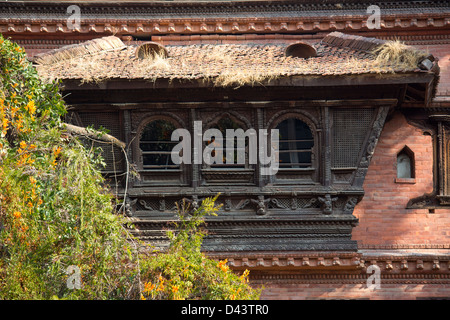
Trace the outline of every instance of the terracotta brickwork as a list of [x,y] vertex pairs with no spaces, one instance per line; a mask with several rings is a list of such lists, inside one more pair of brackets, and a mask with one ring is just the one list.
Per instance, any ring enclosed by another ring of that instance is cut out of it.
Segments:
[[[360,220],[359,225],[353,230],[353,238],[363,245],[415,245],[419,247],[423,245],[448,245],[450,241],[450,209],[435,209],[433,214],[427,209],[406,209],[407,202],[411,199],[433,191],[433,150],[432,139],[430,135],[424,135],[423,130],[409,124],[401,113],[396,112],[385,125],[377,146],[364,183],[365,195],[363,199],[357,206],[354,213]],[[415,154],[415,184],[395,182],[396,174],[396,164],[397,154],[407,145]]]
[[380,289],[370,290],[365,283],[349,284],[313,283],[291,284],[276,284],[266,285],[261,298],[263,300],[289,300],[322,299],[326,300],[339,299],[359,299],[382,300],[409,300],[437,298],[446,298],[450,297],[450,287],[440,284],[394,284],[390,283],[386,284],[381,281]]

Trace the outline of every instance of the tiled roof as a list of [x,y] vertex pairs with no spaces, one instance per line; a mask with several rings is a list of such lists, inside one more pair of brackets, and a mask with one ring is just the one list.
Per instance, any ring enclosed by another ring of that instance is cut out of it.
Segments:
[[117,37],[109,37],[63,48],[34,57],[40,74],[44,79],[78,79],[86,82],[113,79],[131,79],[208,80],[216,85],[251,84],[282,77],[305,75],[319,76],[382,73],[427,72],[415,66],[408,66],[387,62],[378,62],[372,50],[386,42],[381,40],[347,35],[333,31],[320,42],[313,45],[317,52],[317,56],[305,59],[285,55],[286,46],[277,44],[231,44],[175,45],[166,47],[169,56],[164,59],[139,59],[136,55],[137,46],[126,46]]

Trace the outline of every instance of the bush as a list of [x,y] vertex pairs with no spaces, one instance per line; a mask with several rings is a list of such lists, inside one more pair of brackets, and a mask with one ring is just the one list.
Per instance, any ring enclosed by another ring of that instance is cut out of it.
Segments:
[[190,210],[189,206],[184,203],[178,209],[178,221],[175,225],[175,232],[168,231],[170,246],[165,254],[158,254],[144,260],[141,268],[144,285],[142,299],[203,299],[207,300],[240,299],[259,299],[260,290],[256,290],[248,285],[248,279],[249,271],[247,270],[240,276],[230,270],[225,259],[218,262],[205,256],[200,250],[205,232],[200,228],[204,223],[204,217],[208,215],[215,215],[218,208],[215,204],[216,198],[206,198],[198,210]]
[[[27,60],[23,49],[11,42],[0,37],[0,116],[1,122],[0,147],[0,220],[2,227],[0,238],[3,245],[0,260],[0,297],[4,299],[48,299],[56,296],[60,298],[105,299],[125,296],[125,289],[131,286],[134,276],[131,268],[122,268],[124,264],[133,262],[126,233],[119,216],[113,214],[112,198],[104,184],[99,169],[102,159],[92,150],[85,149],[78,139],[64,132],[61,121],[66,109],[56,84],[43,84],[32,65]],[[80,268],[83,284],[81,290],[70,290],[66,284],[66,270],[71,264]]]

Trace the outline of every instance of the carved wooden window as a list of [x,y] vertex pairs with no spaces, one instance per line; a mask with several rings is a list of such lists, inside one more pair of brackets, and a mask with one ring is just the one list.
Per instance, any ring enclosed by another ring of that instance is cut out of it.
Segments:
[[280,169],[287,168],[285,169],[312,168],[312,158],[314,143],[313,135],[308,125],[299,119],[294,118],[290,118],[283,121],[275,128],[279,130],[279,165]]
[[441,205],[450,205],[450,124],[446,117],[445,122],[438,122],[438,142],[439,146],[438,151],[438,157],[439,179],[439,192],[438,197]]
[[[203,157],[204,162],[201,171],[203,183],[208,184],[227,184],[254,185],[255,172],[254,165],[249,163],[249,156],[248,152],[249,144],[248,137],[243,141],[233,137],[227,136],[227,130],[231,130],[234,132],[238,129],[242,130],[244,136],[248,133],[245,125],[229,115],[225,115],[214,122],[204,131],[204,139],[210,137],[209,141],[204,141],[204,147],[208,146],[212,148],[207,153],[213,149],[210,156],[222,161],[205,161],[205,157]],[[210,145],[215,143],[215,137],[206,135],[209,129],[216,129],[222,135],[222,144]],[[228,157],[234,161],[226,161],[228,151],[232,154]],[[233,147],[231,148],[227,147],[227,139]],[[252,144],[256,145],[256,133],[254,136],[255,140]],[[236,160],[240,157],[239,161]]]
[[336,169],[357,168],[361,149],[367,136],[368,131],[373,121],[374,109],[370,108],[363,108],[359,109],[353,108],[339,108],[333,111],[333,130],[332,153],[332,168]]
[[[239,144],[238,139],[233,136],[227,135],[227,130],[236,130],[240,129],[245,130],[238,122],[229,117],[223,117],[209,127],[220,131],[222,135],[222,143],[216,143],[216,137],[212,137],[210,141],[206,141],[206,145],[216,144],[211,154],[214,158],[217,152],[221,154],[221,162],[212,164],[206,167],[213,169],[245,169],[248,165],[248,154],[247,156],[248,139],[246,139]],[[226,158],[228,153],[230,153],[230,158],[233,160],[231,164]],[[233,147],[231,148],[226,148],[230,143]],[[241,161],[237,161],[239,157],[242,157]]]
[[142,158],[142,166],[144,170],[170,170],[179,169],[179,165],[173,164],[171,157],[171,152],[177,143],[176,141],[171,141],[172,132],[176,129],[175,125],[170,121],[162,119],[152,121],[146,125],[143,131],[139,142],[139,146],[141,150]]

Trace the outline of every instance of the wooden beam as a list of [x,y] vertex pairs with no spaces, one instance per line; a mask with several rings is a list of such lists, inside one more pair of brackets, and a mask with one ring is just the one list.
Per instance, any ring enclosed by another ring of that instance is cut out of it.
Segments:
[[[246,108],[262,108],[285,107],[291,108],[308,107],[320,107],[324,106],[333,107],[340,107],[338,106],[359,108],[363,107],[384,106],[393,106],[398,103],[398,99],[355,99],[353,100],[296,100],[274,101],[256,101],[234,102],[227,102],[230,107],[235,108],[243,107]],[[105,108],[117,110],[142,109],[148,110],[149,109],[185,108],[191,109],[204,108],[210,107],[208,108],[220,107],[225,102],[221,101],[206,102],[202,101],[196,101],[192,102],[173,102],[151,103],[89,103],[71,104],[70,106],[77,110],[86,109],[86,112],[95,112]]]
[[414,108],[415,109],[426,108],[425,103],[422,101],[406,101],[408,102],[404,102],[401,106],[402,109]]
[[[350,86],[400,84],[411,83],[428,83],[433,79],[435,75],[431,73],[419,72],[414,73],[396,74],[365,74],[355,75],[323,76],[319,75],[311,76],[297,76],[285,77],[254,85],[253,87],[277,87],[281,86],[296,87],[335,86]],[[144,79],[112,79],[97,83],[86,83],[82,84],[81,80],[72,79],[70,80],[63,80],[63,89],[72,91],[81,90],[107,90],[130,89],[149,89],[172,88],[214,88],[213,84],[200,79],[191,80],[187,79],[182,80],[174,79],[158,79],[155,81]],[[233,85],[228,88],[232,89]]]
[[420,89],[417,89],[412,86],[408,86],[407,89],[406,95],[407,93],[407,95],[412,97],[412,96],[417,100],[421,100],[425,101],[426,95],[426,94],[425,90],[421,91]]

